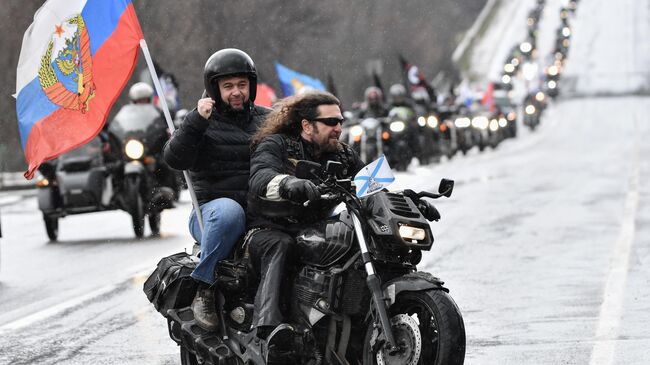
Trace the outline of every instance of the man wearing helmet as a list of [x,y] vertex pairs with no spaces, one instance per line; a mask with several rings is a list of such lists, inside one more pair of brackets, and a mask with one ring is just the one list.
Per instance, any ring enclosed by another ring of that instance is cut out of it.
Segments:
[[258,129],[269,110],[254,104],[256,94],[257,76],[253,60],[243,51],[236,49],[223,49],[213,54],[208,60],[204,68],[204,86],[208,96],[198,100],[196,108],[188,113],[164,149],[164,159],[171,167],[181,170],[189,170],[201,209],[204,225],[202,232],[194,211],[190,214],[189,227],[192,236],[201,245],[201,259],[191,276],[200,284],[192,305],[192,309],[199,325],[207,330],[216,330],[218,318],[214,310],[215,302],[214,294],[210,287],[215,281],[214,273],[216,264],[229,256],[233,247],[245,230],[245,209],[250,163],[250,138]]
[[138,82],[131,87],[129,91],[129,98],[133,104],[151,104],[153,96],[153,91],[152,87],[148,84],[144,82]]
[[384,105],[383,96],[382,90],[375,86],[371,86],[366,89],[364,93],[365,100],[359,115],[360,118],[380,118],[388,116],[388,111]]

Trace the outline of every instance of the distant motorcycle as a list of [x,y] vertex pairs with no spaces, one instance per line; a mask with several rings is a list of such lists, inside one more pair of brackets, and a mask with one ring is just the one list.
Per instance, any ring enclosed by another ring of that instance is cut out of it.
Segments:
[[160,229],[160,214],[163,209],[172,208],[174,199],[180,194],[181,187],[176,174],[163,160],[162,152],[165,143],[169,138],[169,131],[157,108],[150,104],[128,104],[121,109],[110,124],[109,132],[120,140],[123,147],[122,207],[131,214],[134,231],[137,237],[143,237],[145,216],[148,216],[150,228],[153,234],[158,234]]
[[419,142],[417,139],[417,131],[412,110],[404,107],[395,107],[389,112],[389,116],[386,122],[388,128],[383,139],[384,153],[390,165],[398,171],[406,171],[412,159],[420,149]]
[[164,122],[160,122],[160,114],[153,105],[134,105],[130,104],[124,107],[112,122],[109,128],[83,146],[62,155],[58,159],[41,164],[37,181],[39,208],[42,212],[47,234],[51,241],[57,241],[59,232],[59,219],[68,215],[119,209],[126,211],[131,215],[135,236],[141,238],[144,234],[144,219],[147,214],[152,234],[158,234],[160,229],[160,212],[164,209],[173,207],[174,194],[178,192],[180,187],[171,170],[158,158],[164,144],[168,137]]

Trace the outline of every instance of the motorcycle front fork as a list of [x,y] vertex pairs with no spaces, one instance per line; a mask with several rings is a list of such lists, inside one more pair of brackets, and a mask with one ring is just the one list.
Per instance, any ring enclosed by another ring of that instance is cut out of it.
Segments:
[[390,344],[389,353],[393,353],[399,350],[392,330],[383,292],[381,289],[381,282],[375,271],[371,256],[369,253],[367,245],[360,220],[357,212],[353,211],[351,213],[358,243],[361,251],[361,255],[367,274],[366,282],[371,293],[376,310],[379,317],[381,326],[388,342]]

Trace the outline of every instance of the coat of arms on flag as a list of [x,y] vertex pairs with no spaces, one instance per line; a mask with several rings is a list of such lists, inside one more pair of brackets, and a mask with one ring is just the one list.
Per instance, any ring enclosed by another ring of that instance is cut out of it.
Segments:
[[16,109],[22,145],[29,165],[25,177],[30,179],[40,164],[84,144],[96,136],[101,130],[111,107],[130,77],[137,59],[139,43],[143,36],[131,0],[47,0],[34,15],[34,21],[25,32],[16,74]]

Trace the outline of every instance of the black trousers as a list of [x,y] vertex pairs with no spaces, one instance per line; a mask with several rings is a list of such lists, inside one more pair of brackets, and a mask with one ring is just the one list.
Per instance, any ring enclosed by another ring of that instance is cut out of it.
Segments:
[[281,286],[285,269],[285,265],[289,257],[290,249],[294,242],[293,236],[278,230],[269,229],[256,232],[250,239],[249,249],[254,267],[260,274],[260,282],[257,291],[255,301],[255,314],[253,320],[253,325],[257,327],[264,326],[276,326],[283,322],[283,318],[280,307],[281,297]]

